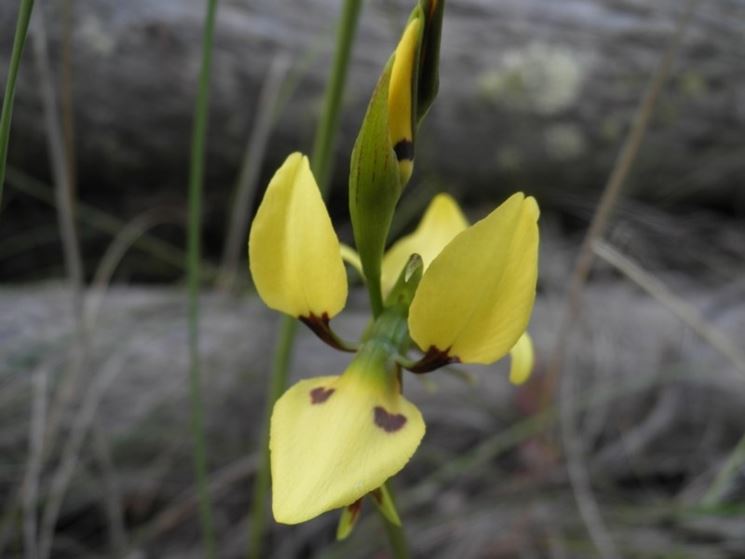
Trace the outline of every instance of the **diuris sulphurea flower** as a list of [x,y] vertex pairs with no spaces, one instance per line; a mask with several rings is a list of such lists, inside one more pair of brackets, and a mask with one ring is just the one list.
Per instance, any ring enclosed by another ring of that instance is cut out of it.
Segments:
[[[422,375],[453,362],[490,364],[511,353],[511,381],[519,383],[529,376],[533,361],[532,343],[526,332],[535,297],[538,253],[538,206],[534,199],[517,192],[480,221],[470,226],[454,199],[446,195],[435,196],[415,231],[384,252],[395,207],[412,174],[418,127],[437,93],[439,49],[444,0],[419,0],[374,90],[351,155],[349,183],[349,208],[356,249],[340,245],[306,156],[292,153],[271,179],[249,232],[250,271],[258,294],[268,306],[302,321],[328,345],[355,354],[341,375],[310,378],[296,383],[277,400],[271,417],[269,446],[272,481],[272,509],[278,523],[300,523],[332,509],[344,508],[337,535],[345,538],[359,516],[362,499],[369,494],[388,522],[401,524],[385,482],[401,470],[412,457],[425,434],[425,423],[417,407],[403,396],[403,369]],[[357,344],[344,341],[332,330],[331,321],[345,306],[348,288],[343,256],[360,270],[368,290],[372,314],[370,324]],[[418,359],[409,354],[418,350]]]
[[[528,370],[533,357],[530,342],[524,337],[534,302],[537,276],[538,234],[538,208],[534,199],[518,192],[483,219],[469,226],[453,199],[442,194],[433,200],[417,230],[391,247],[382,269],[397,282],[386,281],[384,308],[365,333],[348,368],[339,376],[325,376],[299,381],[276,402],[271,421],[270,444],[274,517],[279,523],[300,523],[332,509],[353,505],[403,468],[418,447],[425,431],[424,421],[417,407],[402,395],[401,367],[421,374],[452,362],[489,364],[513,351],[513,364],[519,360]],[[250,268],[258,294],[269,307],[302,319],[319,333],[311,321],[321,319],[325,329],[321,338],[337,347],[329,321],[343,309],[348,292],[341,248],[306,158],[298,153],[290,155],[270,182],[249,234]],[[423,355],[417,362],[407,356],[412,340]]]

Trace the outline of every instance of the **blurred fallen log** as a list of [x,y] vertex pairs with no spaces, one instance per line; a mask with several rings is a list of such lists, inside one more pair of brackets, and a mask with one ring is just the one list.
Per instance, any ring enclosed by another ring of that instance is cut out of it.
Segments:
[[[582,382],[578,395],[584,443],[604,508],[627,510],[631,502],[659,510],[660,501],[713,471],[738,440],[744,428],[745,387],[733,367],[695,337],[662,306],[623,281],[601,281],[587,287],[585,316],[567,353]],[[196,535],[190,500],[192,479],[189,464],[185,306],[179,289],[113,288],[108,292],[91,337],[90,368],[78,399],[86,402],[105,378],[111,362],[125,355],[116,378],[101,392],[93,421],[111,449],[111,468],[119,489],[129,544],[149,555],[188,556]],[[530,458],[535,437],[555,427],[554,418],[532,425],[525,403],[539,393],[530,385],[517,389],[507,383],[506,362],[495,367],[471,367],[476,386],[447,375],[433,375],[434,391],[410,376],[406,382],[407,395],[420,406],[429,426],[423,448],[404,473],[402,504],[410,519],[414,545],[424,556],[451,557],[451,548],[432,551],[427,526],[457,518],[447,545],[460,546],[472,540],[461,533],[464,518],[508,506],[514,520],[540,504],[552,510],[547,521],[574,531],[579,520],[569,506],[554,507],[567,488],[560,462],[534,469]],[[249,507],[250,455],[257,445],[275,316],[256,299],[204,294],[202,327],[210,459],[216,485],[225,472],[234,491],[222,486],[218,503],[224,542],[245,534],[245,514]],[[5,458],[0,473],[0,500],[5,510],[14,504],[10,497],[25,474],[34,371],[46,366],[50,391],[56,390],[63,375],[72,325],[67,290],[61,285],[39,285],[0,290],[0,450]],[[91,434],[83,434],[78,465],[63,503],[58,531],[60,545],[71,539],[91,553],[105,554],[106,542],[100,520],[105,498]],[[332,351],[302,329],[292,378],[340,372],[349,358]],[[538,300],[532,328],[539,353],[538,371],[555,334],[560,308],[551,289]],[[276,546],[300,538],[314,550],[324,546],[331,536],[332,514],[300,529],[275,527]],[[630,536],[655,532],[664,541],[677,525],[640,523],[637,515],[612,516],[612,531]],[[364,293],[353,290],[349,307],[334,323],[351,337],[365,328]],[[745,309],[741,303],[710,318],[743,344]],[[509,524],[493,523],[465,558],[486,556],[490,542],[510,536]],[[40,473],[39,497],[44,500],[60,456],[53,451]],[[687,290],[689,300],[699,308],[716,304],[720,293]],[[72,406],[59,427],[67,433],[81,411]],[[742,544],[724,532],[710,548]],[[493,445],[511,431],[511,442]],[[375,546],[372,536],[355,545]],[[348,557],[371,556],[360,549]],[[412,499],[425,489],[427,500]]]
[[[417,165],[419,180],[435,175],[448,190],[461,189],[473,199],[493,198],[517,187],[542,195],[547,202],[571,204],[566,195],[596,191],[603,183],[638,99],[683,5],[675,0],[646,3],[633,0],[576,0],[558,3],[547,0],[453,0],[448,4],[442,50],[441,93],[421,136]],[[99,0],[75,3],[73,43],[74,100],[81,196],[130,213],[161,200],[182,200],[197,66],[198,41],[203,5],[197,0],[173,2]],[[745,123],[742,100],[744,44],[741,38],[745,4],[730,0],[715,0],[697,5],[671,84],[665,93],[636,170],[631,190],[641,197],[659,201],[703,202],[722,206],[741,201],[736,189],[745,174],[745,160],[741,154]],[[279,119],[269,150],[266,173],[289,151],[308,148],[322,84],[328,70],[333,27],[339,3],[329,0],[308,0],[292,3],[227,1],[221,4],[217,33],[209,144],[210,223],[221,226],[250,127],[257,120],[253,110],[270,61],[279,50],[295,56],[297,86]],[[337,161],[336,185],[343,189],[349,152],[374,80],[390,51],[411,0],[388,0],[367,3],[354,57]],[[36,79],[30,63],[22,69],[11,147],[11,162],[43,175],[44,142]],[[7,2],[0,9],[0,58],[7,60],[15,7]],[[59,60],[61,36],[61,4],[49,4],[49,31]]]

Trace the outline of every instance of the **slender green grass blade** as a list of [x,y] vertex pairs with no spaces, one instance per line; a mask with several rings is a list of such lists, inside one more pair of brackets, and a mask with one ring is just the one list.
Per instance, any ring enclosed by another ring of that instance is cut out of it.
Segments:
[[3,187],[5,180],[6,163],[16,83],[19,68],[34,2],[34,0],[22,0],[19,9],[14,39],[3,101],[2,110],[0,117],[0,202],[2,201]]
[[200,368],[199,339],[199,300],[201,209],[205,154],[205,140],[208,116],[210,75],[217,0],[208,0],[203,32],[202,57],[194,119],[191,149],[188,196],[189,200],[187,254],[188,298],[188,335],[190,366],[191,427],[194,447],[194,455],[203,543],[205,557],[215,558],[215,540],[212,516],[212,508],[207,479],[207,458],[204,421],[204,408]]

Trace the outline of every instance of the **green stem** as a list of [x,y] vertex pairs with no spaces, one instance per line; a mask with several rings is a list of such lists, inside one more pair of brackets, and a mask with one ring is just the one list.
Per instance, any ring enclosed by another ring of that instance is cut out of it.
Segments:
[[33,7],[34,0],[22,0],[18,13],[15,33],[2,107],[2,112],[0,116],[0,201],[2,200],[3,188],[5,177],[7,154],[9,139],[16,82],[23,50]]
[[[352,46],[356,32],[362,0],[345,0],[337,31],[335,52],[331,75],[326,88],[323,108],[313,144],[311,165],[321,193],[325,195],[328,189],[333,148],[338,128],[341,104]],[[270,478],[268,435],[271,415],[274,404],[286,387],[289,368],[297,325],[296,318],[285,316],[281,321],[271,374],[270,387],[266,405],[260,451],[261,457],[254,487],[248,556],[253,559],[259,559],[262,555],[262,543],[266,522],[265,510]]]
[[351,52],[361,8],[361,0],[345,0],[336,35],[336,46],[331,75],[326,88],[322,116],[317,128],[313,146],[311,165],[321,192],[325,195],[328,189],[329,179],[333,149],[339,124],[340,112],[342,97],[344,91]]
[[266,500],[270,479],[270,468],[268,447],[269,437],[269,422],[273,403],[281,396],[286,386],[294,339],[298,324],[297,320],[287,317],[283,317],[279,332],[279,336],[273,359],[273,364],[267,396],[267,411],[265,415],[260,444],[261,461],[257,473],[254,489],[251,512],[251,524],[249,557],[258,559],[261,555],[261,551],[266,514]]
[[[378,508],[379,514],[388,538],[392,553],[395,559],[408,559],[410,555],[405,533],[403,526],[399,526],[389,521]],[[391,498],[395,502],[395,497],[391,488],[390,484],[386,483],[385,485]]]
[[192,136],[189,182],[189,215],[187,251],[188,301],[188,322],[190,370],[191,428],[193,438],[195,467],[199,500],[199,506],[204,554],[207,558],[215,558],[215,541],[211,509],[212,509],[207,480],[207,463],[204,418],[204,408],[199,358],[199,296],[200,258],[201,204],[204,174],[205,140],[207,126],[209,91],[209,83],[217,0],[208,0],[203,32],[202,57]]
[[374,274],[370,274],[366,283],[368,291],[373,317],[378,318],[383,312],[384,306],[381,289],[380,276],[379,270]]

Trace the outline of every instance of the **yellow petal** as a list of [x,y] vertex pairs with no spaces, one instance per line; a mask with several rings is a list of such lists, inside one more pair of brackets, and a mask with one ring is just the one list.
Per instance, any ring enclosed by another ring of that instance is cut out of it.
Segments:
[[422,19],[418,17],[411,20],[408,24],[395,51],[388,92],[389,124],[391,143],[398,159],[402,185],[407,183],[413,170],[414,148],[413,125],[414,127],[413,102],[415,79],[414,72],[417,59],[422,27]]
[[526,330],[520,337],[517,342],[510,351],[510,358],[511,362],[510,367],[509,378],[510,382],[516,385],[524,383],[529,377],[532,372],[535,358],[533,340]]
[[433,347],[463,362],[489,364],[504,356],[514,345],[527,326],[534,302],[537,276],[538,244],[537,220],[539,213],[535,200],[518,192],[485,218],[456,236],[434,260],[423,277],[410,307],[409,324],[411,336],[421,349],[426,351]]
[[422,258],[425,272],[432,261],[453,238],[468,227],[468,223],[456,201],[449,194],[438,194],[431,201],[415,231],[411,234],[401,238],[387,251],[383,259],[382,266],[381,282],[384,299],[390,291],[410,256],[415,253],[419,254]]
[[292,524],[303,522],[327,511],[349,505],[380,486],[390,477],[400,471],[414,453],[424,434],[425,426],[419,410],[402,396],[397,389],[387,389],[354,363],[341,377],[319,377],[301,381],[289,389],[276,403],[271,420],[270,443],[274,517],[279,523]]
[[306,156],[294,152],[286,160],[271,180],[252,224],[249,236],[249,256],[251,273],[258,293],[267,306],[293,316],[326,315],[331,318],[343,308],[347,297],[347,281],[339,243]]

